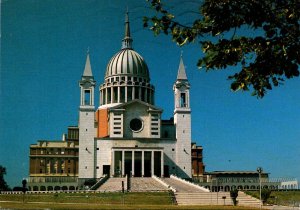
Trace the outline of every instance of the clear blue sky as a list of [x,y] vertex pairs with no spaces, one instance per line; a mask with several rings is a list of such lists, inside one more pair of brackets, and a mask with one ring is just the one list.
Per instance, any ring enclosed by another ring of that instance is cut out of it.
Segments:
[[[176,78],[181,49],[191,87],[192,133],[193,140],[204,147],[204,159],[207,171],[220,170],[255,170],[259,165],[273,177],[296,177],[300,180],[300,82],[298,78],[288,81],[282,86],[271,91],[261,100],[250,96],[250,92],[234,93],[230,91],[230,82],[226,77],[235,70],[230,68],[220,71],[209,72],[199,71],[196,66],[197,60],[202,54],[197,43],[180,49],[165,35],[154,37],[151,31],[143,29],[142,16],[152,13],[146,1],[138,0],[64,0],[1,0],[1,59],[0,82],[0,164],[7,168],[6,180],[11,187],[21,184],[21,179],[28,176],[29,146],[40,139],[59,140],[69,125],[78,125],[79,88],[78,84],[84,68],[87,48],[89,47],[92,68],[97,84],[96,98],[98,102],[99,95],[98,88],[103,81],[106,66],[111,57],[120,49],[124,31],[124,15],[127,6],[129,7],[131,28],[134,49],[142,55],[148,64],[152,83],[156,86],[156,105],[164,109],[164,119],[172,117],[174,107],[172,85]],[[185,10],[197,10],[194,2],[187,3],[177,0],[170,5],[174,12],[180,13]],[[196,16],[193,12],[180,17],[188,23]]]

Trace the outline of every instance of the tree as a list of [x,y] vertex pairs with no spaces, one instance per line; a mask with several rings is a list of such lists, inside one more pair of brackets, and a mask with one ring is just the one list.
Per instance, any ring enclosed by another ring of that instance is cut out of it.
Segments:
[[272,191],[268,189],[262,189],[261,195],[262,199],[262,202],[264,203],[268,202],[267,201],[270,197]]
[[[144,17],[144,27],[148,27],[157,35],[162,32],[165,34],[171,34],[173,41],[181,46],[199,41],[205,56],[200,58],[197,65],[200,69],[205,67],[207,71],[214,69],[224,69],[230,66],[237,66],[240,70],[234,73],[228,78],[232,80],[231,89],[234,91],[242,90],[244,91],[253,90],[252,95],[262,98],[268,90],[283,83],[287,79],[299,76],[300,54],[300,29],[299,31],[300,4],[299,0],[219,0],[204,0],[199,7],[199,18],[195,19],[192,25],[185,25],[177,21],[175,15],[167,11],[160,0],[151,0],[150,3],[153,9],[157,10],[157,15],[152,17]],[[245,34],[251,30],[251,35]]]
[[6,175],[6,168],[0,165],[0,191],[6,191],[10,190],[9,187],[4,179],[4,175]]
[[238,190],[236,189],[230,191],[230,196],[233,202],[234,206],[236,206],[238,202],[237,200],[238,194]]

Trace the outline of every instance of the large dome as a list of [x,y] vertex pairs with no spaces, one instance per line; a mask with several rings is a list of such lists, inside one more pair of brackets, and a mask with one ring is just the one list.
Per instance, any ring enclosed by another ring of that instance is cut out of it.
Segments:
[[150,84],[150,80],[149,71],[146,63],[142,57],[137,52],[133,50],[132,45],[132,39],[130,35],[129,22],[128,17],[128,13],[126,13],[125,26],[125,35],[122,41],[122,46],[121,50],[114,55],[110,60],[106,68],[105,79],[104,83],[100,86],[100,105],[106,108],[114,106],[122,103],[126,103],[133,100],[139,100],[150,104],[154,104],[154,94],[155,90],[154,86]]
[[112,57],[107,66],[106,70],[105,79],[114,76],[130,76],[142,78],[149,80],[149,71],[146,63],[142,57],[137,52],[132,49],[128,48],[126,48],[121,50]]

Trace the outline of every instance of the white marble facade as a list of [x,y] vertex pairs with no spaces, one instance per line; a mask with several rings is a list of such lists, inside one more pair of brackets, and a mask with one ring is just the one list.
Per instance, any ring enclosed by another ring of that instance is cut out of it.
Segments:
[[[104,79],[104,83],[100,85],[99,89],[100,95],[100,104],[97,110],[95,109],[94,100],[94,91],[95,83],[88,55],[82,79],[79,83],[81,90],[81,103],[79,111],[79,179],[98,178],[108,174],[111,176],[123,176],[127,175],[134,176],[167,176],[174,174],[183,178],[187,178],[191,177],[191,117],[189,89],[190,87],[185,70],[182,57],[181,57],[176,80],[173,87],[174,93],[174,116],[168,120],[162,120],[161,116],[163,109],[155,106],[154,102],[155,90],[154,86],[150,84],[150,74],[146,63],[140,55],[133,50],[129,27],[128,14],[126,14],[125,29],[125,35],[122,41],[122,47],[120,51],[116,53],[108,63]],[[97,124],[95,124],[95,112],[102,110],[107,111],[108,115]],[[98,133],[102,126],[107,126],[107,135],[99,137]],[[176,70],[174,70],[174,78],[176,78]]]

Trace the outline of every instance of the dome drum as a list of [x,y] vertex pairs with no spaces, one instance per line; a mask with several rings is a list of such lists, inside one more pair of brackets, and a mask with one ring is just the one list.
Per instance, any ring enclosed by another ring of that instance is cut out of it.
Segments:
[[145,102],[150,104],[154,104],[154,92],[155,90],[153,85],[142,86],[140,85],[113,84],[113,85],[109,84],[105,84],[100,87],[100,106],[104,105],[125,103],[133,100],[138,99]]

